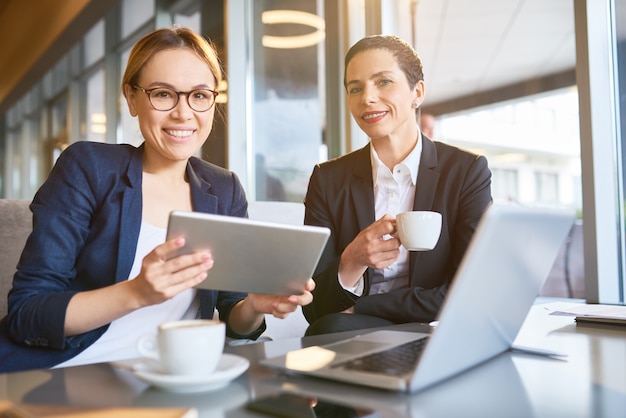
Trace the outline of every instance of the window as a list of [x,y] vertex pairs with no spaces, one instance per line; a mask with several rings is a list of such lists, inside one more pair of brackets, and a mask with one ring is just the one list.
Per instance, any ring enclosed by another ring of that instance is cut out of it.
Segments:
[[492,194],[496,202],[514,202],[526,205],[548,206],[558,208],[567,207],[579,212],[583,209],[580,191],[581,172],[580,159],[580,136],[578,132],[578,97],[576,89],[567,88],[535,96],[531,96],[440,117],[437,124],[438,131],[436,137],[451,144],[474,151],[487,157],[492,173]]
[[518,174],[516,170],[512,169],[492,168],[492,195],[495,201],[508,202],[519,202],[518,179]]
[[154,16],[155,9],[154,0],[122,0],[121,27],[121,38],[126,38],[139,28]]
[[616,44],[616,61],[617,65],[616,72],[616,88],[618,95],[616,101],[617,112],[615,122],[617,126],[619,148],[622,152],[619,156],[622,180],[621,183],[619,213],[620,211],[621,226],[620,230],[622,247],[621,248],[622,276],[619,285],[620,298],[619,300],[622,304],[626,304],[626,263],[624,243],[626,240],[626,141],[626,103],[624,99],[626,94],[626,0],[615,0],[615,16],[613,21],[615,22]]
[[[229,80],[238,80],[239,86],[229,85],[229,110],[229,126],[229,146],[231,150],[245,147],[247,155],[244,173],[235,166],[231,167],[247,184],[250,200],[302,201],[313,166],[321,160],[326,159],[324,136],[324,49],[325,24],[323,18],[322,2],[311,0],[290,1],[288,14],[277,10],[286,8],[283,1],[263,0],[247,2],[249,22],[239,18],[232,24],[240,27],[229,32]],[[235,132],[240,119],[245,117],[246,107],[250,113],[248,131]],[[235,31],[247,31],[246,37],[240,41],[246,45],[240,49]],[[251,87],[245,91],[246,79]],[[243,102],[251,102],[251,107],[247,108]],[[243,60],[243,66],[237,65],[237,60]],[[229,14],[241,16],[229,9]],[[239,153],[232,159],[243,158]],[[252,70],[248,73],[244,72],[245,67]],[[247,51],[250,55],[242,56]]]
[[190,28],[197,32],[201,32],[201,21],[200,4],[198,1],[186,0],[180,0],[174,4],[171,9],[172,19],[173,23],[182,26]]
[[87,106],[86,113],[87,117],[86,124],[86,132],[85,136],[87,140],[101,142],[105,142],[106,138],[106,118],[104,98],[105,98],[105,77],[104,70],[100,69],[91,75],[87,81],[86,85],[87,89],[87,98],[86,102]]
[[584,203],[583,222],[584,233],[586,296],[588,302],[624,304],[626,300],[626,239],[624,209],[624,181],[625,171],[623,151],[624,132],[621,123],[625,116],[620,92],[623,96],[626,65],[624,43],[626,27],[626,0],[587,1],[574,1],[576,20],[584,23],[576,32],[577,57],[583,57],[578,60],[576,70],[580,101],[581,157],[585,175],[582,182]]
[[[120,91],[119,97],[120,109],[119,113],[120,117],[120,122],[116,138],[118,143],[124,143],[138,145],[144,141],[140,131],[137,118],[131,116],[129,112],[128,112],[126,100]],[[120,72],[122,75],[126,65],[130,52],[130,48],[122,53]]]
[[541,204],[554,205],[559,203],[558,182],[558,175],[554,173],[539,172],[535,174],[536,183],[535,187],[537,196],[536,197],[537,202]]
[[104,57],[104,49],[105,45],[104,40],[104,21],[102,18],[87,34],[83,40],[82,44],[83,64],[83,68],[87,68],[95,63]]

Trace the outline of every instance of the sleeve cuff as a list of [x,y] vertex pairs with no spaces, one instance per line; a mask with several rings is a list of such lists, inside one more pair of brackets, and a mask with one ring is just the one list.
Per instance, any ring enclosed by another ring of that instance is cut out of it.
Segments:
[[355,295],[356,296],[362,296],[363,292],[364,284],[364,280],[362,276],[355,285],[351,287],[348,287],[343,285],[340,277],[338,273],[338,279],[339,283],[343,289]]

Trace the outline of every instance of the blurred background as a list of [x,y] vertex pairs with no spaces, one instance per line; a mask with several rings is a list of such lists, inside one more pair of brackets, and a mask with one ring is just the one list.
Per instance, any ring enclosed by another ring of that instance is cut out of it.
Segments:
[[69,143],[82,140],[138,144],[142,141],[136,120],[129,116],[119,85],[131,45],[153,29],[176,24],[193,28],[215,43],[223,60],[227,82],[220,86],[219,109],[222,114],[199,157],[231,169],[240,176],[250,200],[302,201],[313,165],[363,146],[368,140],[349,117],[343,86],[343,57],[348,48],[362,36],[379,33],[396,34],[415,46],[423,61],[427,96],[421,111],[432,116],[432,138],[486,155],[493,174],[492,190],[495,202],[572,210],[579,218],[556,266],[548,294],[621,304],[625,298],[624,192],[622,104],[624,97],[624,35],[626,0],[127,0],[1,0],[0,5],[0,153],[0,198],[31,198],[46,177],[56,158]]

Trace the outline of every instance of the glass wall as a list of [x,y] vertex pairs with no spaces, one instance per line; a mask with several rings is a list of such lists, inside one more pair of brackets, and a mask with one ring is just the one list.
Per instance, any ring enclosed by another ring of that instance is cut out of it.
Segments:
[[279,0],[248,1],[228,2],[228,112],[229,116],[228,141],[229,168],[239,174],[251,200],[282,200],[302,202],[314,163],[327,160],[328,156],[325,134],[326,92],[326,69],[325,58],[326,32],[324,14],[324,2],[320,0],[283,1]]
[[155,16],[155,0],[123,0],[121,4],[121,27],[120,36],[123,40],[129,37],[138,30],[151,19]]
[[[240,173],[251,199],[302,201],[310,173],[314,164],[327,158],[324,136],[325,92],[324,86],[325,62],[324,58],[325,26],[323,0],[295,0],[231,1],[234,7],[243,7],[249,23],[245,50],[251,53],[240,58],[251,71],[244,77],[228,74],[227,79],[237,80],[245,90],[245,96],[235,96],[228,106],[251,109],[247,115],[235,110],[232,114],[237,123],[248,123],[248,133],[243,138],[246,144],[245,154],[237,153],[225,163],[237,172],[238,161],[245,160],[246,168]],[[117,13],[97,22],[33,89],[31,93],[11,109],[14,122],[6,128],[5,147],[14,156],[4,171],[11,180],[6,195],[12,197],[32,197],[58,155],[69,143],[82,140],[140,145],[142,139],[136,119],[129,115],[119,84],[132,45],[138,38],[156,27],[178,24],[202,32],[202,9],[211,12],[214,8],[202,6],[200,0],[122,0]],[[224,85],[220,97],[223,104],[229,97],[229,87]],[[33,164],[23,161],[26,154],[34,162],[42,162],[37,170],[31,170]],[[246,20],[234,15],[239,25]],[[19,148],[9,144],[15,140],[19,142]],[[241,53],[235,48],[233,55]]]
[[[622,165],[623,101],[625,96],[625,0],[576,1],[579,63],[588,57],[587,65],[576,69],[579,90],[567,89],[438,117],[435,138],[486,154],[493,171],[493,190],[496,200],[531,205],[573,208],[583,215],[585,227],[585,279],[597,282],[589,300],[624,302],[624,218],[623,189],[626,179]],[[407,16],[392,11],[391,2],[300,0],[225,0],[225,58],[228,84],[220,88],[228,110],[226,165],[240,176],[250,199],[302,201],[313,165],[346,150],[354,149],[367,141],[351,124],[341,97],[342,58],[348,46],[366,33],[408,30]],[[3,198],[31,198],[47,174],[58,153],[70,142],[81,140],[138,144],[143,141],[135,119],[129,115],[118,84],[132,44],[150,30],[176,23],[202,31],[212,6],[197,0],[122,0],[117,11],[97,22],[39,82],[2,117],[3,167]],[[338,137],[338,143],[328,152],[328,137]],[[333,119],[334,129],[327,131],[327,121]],[[609,15],[614,31],[607,31]]]
[[486,156],[492,169],[493,197],[496,202],[517,203],[522,205],[573,209],[580,215],[582,211],[579,120],[578,115],[578,95],[575,87],[518,99],[440,117],[436,121],[436,137],[454,145],[475,151]]
[[[127,104],[120,88],[119,95],[119,105],[120,109],[119,114],[119,126],[116,138],[116,143],[124,143],[131,144],[136,146],[140,145],[143,141],[138,122],[136,118],[131,116],[128,110]],[[122,74],[126,66],[130,52],[130,46],[123,51],[121,55],[119,72]]]
[[252,7],[252,36],[248,39],[252,72],[252,132],[254,176],[254,195],[255,200],[302,201],[313,165],[326,158],[324,143],[324,108],[325,96],[323,88],[324,84],[324,47],[325,25],[321,2],[306,0],[286,2],[282,0],[258,0],[249,3]]
[[623,81],[624,64],[622,47],[626,25],[624,10],[626,0],[614,0],[596,1],[575,0],[577,60],[576,76],[579,94],[582,174],[583,182],[583,214],[586,297],[589,302],[624,304],[626,300],[625,290],[626,270],[624,218],[624,167],[622,154],[623,140],[621,125],[623,118],[622,98],[620,91]]
[[616,75],[616,87],[617,91],[616,102],[616,130],[619,134],[618,142],[620,151],[620,161],[621,181],[619,205],[618,206],[621,220],[620,224],[622,273],[621,280],[618,285],[618,290],[620,295],[619,302],[626,305],[626,248],[623,247],[626,240],[626,0],[616,0],[615,5],[613,21],[615,25],[614,33],[616,42],[615,47]]
[[106,81],[103,63],[105,55],[105,27],[104,20],[100,20],[86,35],[80,45],[84,74],[81,81],[80,98],[87,105],[81,108],[81,122],[79,126],[79,139],[101,142],[106,142],[106,126],[105,93]]

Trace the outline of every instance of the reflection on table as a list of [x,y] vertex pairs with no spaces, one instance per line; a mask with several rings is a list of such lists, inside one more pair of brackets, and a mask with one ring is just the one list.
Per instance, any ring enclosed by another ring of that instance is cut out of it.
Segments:
[[[126,363],[89,365],[62,369],[29,371],[0,375],[0,398],[19,403],[70,405],[88,407],[131,406],[142,407],[196,407],[201,417],[247,417],[262,416],[244,408],[249,400],[282,391],[295,392],[322,399],[372,408],[382,417],[464,416],[551,417],[557,416],[578,417],[623,416],[626,400],[626,329],[612,326],[577,326],[571,317],[553,316],[548,313],[559,306],[553,304],[533,306],[515,344],[551,349],[568,354],[567,360],[560,360],[513,352],[507,352],[469,371],[419,393],[407,395],[295,375],[286,375],[256,364],[259,359],[284,353],[292,349],[334,341],[356,333],[345,333],[227,347],[225,351],[248,358],[252,362],[249,370],[224,388],[201,393],[177,394],[155,389],[135,376]],[[404,330],[424,331],[424,324],[407,324],[393,327]]]

